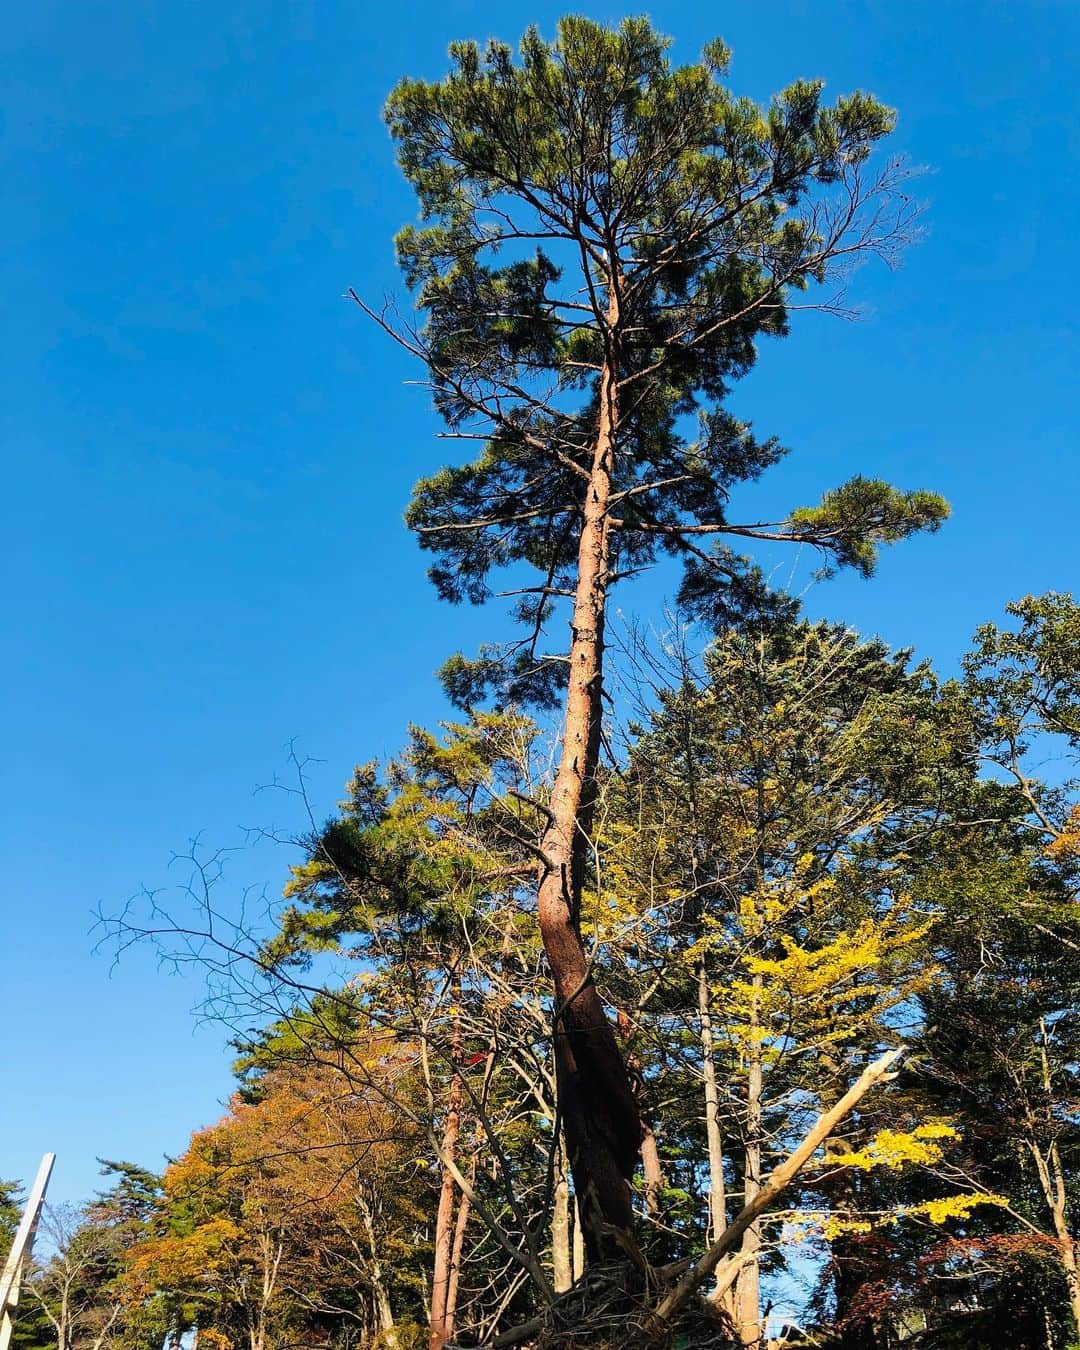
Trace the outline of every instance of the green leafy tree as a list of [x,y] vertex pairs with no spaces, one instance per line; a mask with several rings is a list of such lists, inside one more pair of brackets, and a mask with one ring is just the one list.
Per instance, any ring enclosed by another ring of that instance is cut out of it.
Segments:
[[[633,1247],[629,1182],[638,1156],[641,1128],[631,1083],[593,979],[580,928],[580,903],[594,813],[601,730],[606,610],[611,587],[666,553],[684,560],[683,597],[727,614],[764,595],[760,575],[727,541],[753,539],[812,543],[835,565],[871,572],[879,545],[940,524],[947,511],[940,497],[859,477],[771,523],[742,523],[728,514],[736,485],[757,477],[784,454],[775,439],[760,440],[722,406],[731,385],[753,365],[758,338],[786,334],[791,306],[860,255],[892,253],[911,218],[900,167],[869,171],[870,152],[892,129],[893,113],[861,91],[825,105],[820,82],[797,81],[763,108],[724,86],[729,52],[719,40],[708,44],[699,64],[672,68],[665,39],[641,18],[612,29],[572,16],[561,21],[553,44],[526,32],[517,62],[505,44],[454,43],[452,73],[440,83],[405,79],[385,109],[403,171],[417,192],[423,220],[398,235],[398,257],[424,319],[419,332],[375,316],[427,365],[436,404],[452,436],[483,443],[477,458],[419,483],[407,520],[437,558],[430,575],[444,599],[481,602],[490,597],[494,574],[508,569],[525,635],[514,643],[450,661],[443,674],[451,696],[468,705],[488,691],[564,706],[564,733],[541,851],[537,913],[557,999],[560,1104],[591,1254],[623,1259]],[[559,601],[571,603],[570,649],[547,654],[544,632]]]
[[10,1248],[21,1217],[23,1198],[23,1188],[19,1181],[0,1181],[0,1259],[5,1257]]
[[[112,1182],[97,1193],[85,1210],[87,1222],[106,1233],[117,1252],[117,1283],[123,1290],[126,1263],[133,1248],[155,1234],[160,1218],[162,1195],[162,1176],[131,1161],[117,1161],[100,1158],[102,1176]],[[117,1350],[159,1350],[167,1336],[172,1346],[178,1344],[183,1322],[176,1302],[165,1293],[154,1291],[146,1298],[124,1295],[121,1316],[110,1330],[109,1342]]]
[[[528,718],[511,712],[476,712],[438,736],[414,727],[408,749],[378,773],[371,764],[356,771],[339,813],[307,841],[307,860],[293,869],[279,931],[265,951],[283,977],[304,968],[320,953],[333,953],[357,969],[349,990],[310,994],[266,1044],[250,1048],[253,1067],[283,1055],[299,1060],[336,1041],[341,1074],[360,1082],[365,1072],[353,1055],[355,1015],[369,1021],[416,1066],[411,1112],[435,1154],[440,1182],[432,1245],[431,1340],[436,1350],[458,1325],[481,1321],[494,1306],[511,1306],[523,1273],[545,1292],[550,1282],[543,1272],[557,1138],[557,1112],[550,1077],[550,1017],[545,986],[537,983],[538,948],[528,886],[543,808],[532,796],[529,762],[536,729]],[[489,1258],[463,1270],[457,1256],[470,1225],[488,1232]],[[570,1256],[562,1249],[553,1266],[567,1268]]]

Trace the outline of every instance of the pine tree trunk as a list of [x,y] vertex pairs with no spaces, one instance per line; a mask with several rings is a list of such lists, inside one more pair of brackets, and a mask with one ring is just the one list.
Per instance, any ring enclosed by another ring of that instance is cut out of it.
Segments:
[[554,1034],[559,1101],[588,1257],[592,1260],[626,1261],[635,1250],[630,1186],[640,1149],[641,1127],[630,1079],[607,1014],[594,983],[580,929],[580,902],[595,795],[601,731],[604,624],[610,548],[608,514],[618,413],[617,387],[610,363],[606,363],[600,379],[598,432],[583,502],[572,625],[563,737],[550,806],[550,818],[540,846],[545,857],[538,889],[538,923],[552,973],[556,1003]]
[[459,1069],[461,1054],[461,1038],[460,1023],[456,1017],[453,1024],[451,1052],[453,1067],[448,1096],[447,1114],[441,1144],[443,1158],[440,1196],[436,1219],[429,1338],[429,1350],[441,1350],[451,1333],[447,1318],[447,1308],[450,1283],[456,1184],[447,1163],[455,1160],[460,1126],[462,1087]]
[[[453,1336],[456,1325],[456,1315],[463,1248],[471,1206],[470,1195],[463,1194],[458,1205],[452,1249],[445,1315],[446,1334],[449,1339]],[[475,1161],[469,1172],[470,1185],[475,1181]]]

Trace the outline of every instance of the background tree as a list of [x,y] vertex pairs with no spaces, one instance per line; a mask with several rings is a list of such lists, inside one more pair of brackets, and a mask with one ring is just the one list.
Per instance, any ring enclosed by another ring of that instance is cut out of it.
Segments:
[[5,1256],[10,1248],[21,1217],[24,1200],[22,1183],[18,1181],[0,1181],[0,1256]]
[[[1069,594],[1050,592],[1040,597],[1030,596],[1006,606],[1006,613],[1020,624],[1011,630],[987,623],[975,633],[975,648],[965,657],[962,689],[976,716],[983,758],[1001,780],[1015,789],[1032,829],[1038,832],[1045,847],[1045,858],[1064,901],[1074,900],[1080,883],[1080,781],[1075,775],[1080,762],[1080,608]],[[1077,921],[1077,910],[1067,902],[1056,916],[1062,929]],[[1044,768],[1049,755],[1065,768],[1047,774]]]
[[[731,1204],[754,1196],[770,1163],[791,1149],[807,1112],[821,1110],[842,1095],[854,1069],[913,1030],[916,993],[933,978],[932,906],[916,903],[913,889],[934,863],[933,841],[949,827],[942,813],[950,785],[973,778],[971,719],[953,716],[928,668],[836,625],[772,622],[722,632],[697,660],[679,640],[666,651],[638,643],[632,654],[646,724],[629,743],[626,769],[605,785],[599,855],[604,877],[598,908],[611,949],[613,985],[636,981],[637,1030],[656,1073],[662,1138],[689,1138],[689,1169],[682,1184],[693,1191],[704,1148],[709,1233],[724,1232]],[[865,1226],[859,1189],[861,1168],[937,1160],[932,1123],[879,1095],[829,1143],[822,1182],[803,1178],[801,1205],[826,1210],[837,1244],[844,1228]],[[760,1275],[786,1238],[785,1213],[750,1226],[737,1257],[742,1266],[731,1309],[743,1341],[755,1345],[761,1334]],[[691,1125],[675,1125],[669,1103],[690,1112]],[[628,913],[638,919],[620,942]]]
[[[1074,1335],[1076,1246],[1074,1037],[1077,1012],[1076,861],[1069,828],[1076,801],[1074,715],[1080,656],[1076,607],[1068,595],[1024,598],[1006,608],[1016,625],[979,628],[961,680],[942,688],[950,721],[967,726],[973,761],[984,771],[977,779],[957,774],[944,784],[942,827],[928,857],[925,840],[911,839],[912,857],[923,855],[915,890],[920,903],[940,914],[929,955],[938,974],[920,997],[912,1056],[898,1089],[915,1112],[945,1113],[959,1130],[944,1167],[956,1186],[976,1185],[997,1193],[1004,1203],[949,1220],[944,1241],[890,1228],[852,1236],[827,1266],[834,1300],[828,1309],[839,1343],[851,1350],[886,1345],[897,1316],[915,1316],[946,1344],[970,1344],[972,1336],[1032,1346],[1066,1342]],[[918,1204],[927,1194],[917,1180],[883,1188],[880,1177],[867,1176],[863,1184],[872,1205]]]
[[336,1344],[349,1344],[349,1331],[369,1344],[402,1345],[409,1343],[408,1327],[419,1310],[413,1236],[423,1217],[417,1203],[416,1143],[379,1097],[336,1090],[305,1070],[272,1072],[257,1104],[236,1103],[224,1121],[194,1135],[189,1149],[165,1174],[162,1232],[133,1249],[130,1265],[133,1286],[167,1291],[177,1303],[188,1305],[195,1326],[256,1350],[279,1344],[299,1329],[318,1330]]
[[[413,1049],[428,1102],[423,1119],[440,1132],[431,1138],[442,1178],[434,1235],[430,1344],[443,1344],[465,1302],[470,1322],[512,1302],[524,1275],[546,1294],[551,1286],[541,1269],[553,1205],[568,1219],[568,1196],[557,1180],[561,1144],[552,1074],[549,1008],[537,981],[538,945],[522,882],[531,875],[543,809],[533,796],[530,759],[535,729],[527,719],[508,711],[473,714],[467,722],[447,726],[441,738],[415,728],[407,751],[387,767],[385,784],[359,770],[340,814],[308,841],[309,855],[287,890],[292,901],[272,950],[276,959],[304,963],[312,951],[333,949],[370,964],[362,983],[365,1014]],[[480,1266],[475,1290],[459,1259],[471,1216],[511,1261],[500,1274]],[[550,1237],[554,1283],[565,1283],[571,1260],[569,1222],[558,1221]]]
[[120,1278],[123,1256],[123,1235],[101,1220],[90,1207],[81,1210],[69,1204],[44,1208],[39,1227],[40,1236],[50,1253],[45,1260],[38,1259],[24,1286],[24,1297],[38,1308],[50,1326],[57,1350],[101,1350],[120,1337],[127,1300]]
[[[407,518],[439,560],[430,572],[441,595],[453,601],[487,599],[494,571],[508,569],[526,635],[509,647],[451,661],[444,674],[451,694],[468,705],[490,687],[564,707],[563,738],[540,849],[537,915],[555,986],[559,1099],[590,1254],[624,1260],[633,1247],[629,1189],[642,1134],[632,1085],[595,986],[581,931],[581,895],[594,814],[601,729],[605,613],[611,587],[666,552],[685,561],[684,595],[729,612],[761,586],[754,570],[725,544],[725,537],[810,542],[836,563],[871,571],[877,545],[941,523],[942,499],[859,477],[773,523],[739,523],[727,514],[733,487],[760,474],[783,453],[774,440],[759,441],[721,406],[731,384],[752,366],[759,336],[785,334],[792,302],[863,254],[889,255],[901,241],[911,214],[898,165],[868,174],[866,159],[892,126],[892,113],[863,92],[823,105],[820,83],[797,82],[762,109],[722,85],[729,55],[721,42],[710,43],[700,64],[671,69],[664,40],[643,20],[626,20],[616,29],[567,17],[550,44],[527,32],[516,64],[508,46],[455,43],[452,72],[443,82],[402,81],[387,103],[387,120],[424,218],[398,235],[399,258],[425,321],[421,332],[377,316],[423,362],[450,435],[484,442],[479,458],[420,482]],[[545,652],[545,628],[561,598],[572,604],[569,651]],[[697,413],[697,436],[685,425]]]

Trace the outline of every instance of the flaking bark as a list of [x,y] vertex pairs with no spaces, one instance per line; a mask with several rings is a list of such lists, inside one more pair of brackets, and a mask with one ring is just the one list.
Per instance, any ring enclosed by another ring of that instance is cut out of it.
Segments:
[[[547,826],[540,845],[544,856],[538,890],[538,915],[541,934],[552,973],[556,1002],[554,1025],[557,1077],[568,1152],[588,1255],[591,1260],[625,1260],[635,1249],[630,1185],[640,1151],[642,1132],[637,1104],[626,1065],[592,975],[591,964],[581,933],[581,888],[585,870],[601,734],[604,628],[610,552],[609,504],[618,420],[617,382],[610,363],[606,363],[600,381],[597,437],[583,503],[572,621],[563,736]],[[617,301],[612,287],[608,321],[617,320]]]

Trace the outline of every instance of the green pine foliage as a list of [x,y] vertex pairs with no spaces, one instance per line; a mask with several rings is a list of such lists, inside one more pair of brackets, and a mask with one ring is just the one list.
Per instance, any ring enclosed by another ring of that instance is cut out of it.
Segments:
[[763,107],[727,87],[728,49],[711,42],[696,65],[672,66],[666,39],[641,18],[612,27],[568,16],[550,43],[531,28],[515,54],[504,44],[457,43],[451,48],[452,70],[443,81],[402,80],[385,108],[401,167],[417,194],[422,218],[397,236],[398,257],[422,318],[421,328],[392,330],[426,364],[435,402],[451,434],[482,443],[475,459],[442,470],[418,483],[406,518],[435,559],[430,574],[442,598],[455,602],[488,600],[501,572],[523,588],[515,612],[526,636],[508,645],[489,645],[475,662],[458,655],[444,672],[451,697],[471,705],[492,681],[506,694],[553,702],[565,668],[539,637],[557,602],[574,584],[580,516],[596,439],[604,371],[614,382],[619,408],[611,487],[612,581],[635,575],[666,553],[683,562],[683,600],[727,618],[764,600],[759,571],[735,548],[755,539],[810,542],[830,564],[871,572],[880,546],[941,524],[948,510],[940,497],[858,477],[826,494],[818,506],[782,511],[775,522],[740,522],[730,505],[738,485],[756,479],[787,452],[772,436],[761,438],[723,406],[732,387],[756,362],[761,341],[789,333],[791,305],[831,307],[830,281],[859,255],[893,255],[910,229],[912,212],[902,165],[870,161],[893,127],[894,113],[864,91],[826,102],[821,81],[797,81]]

